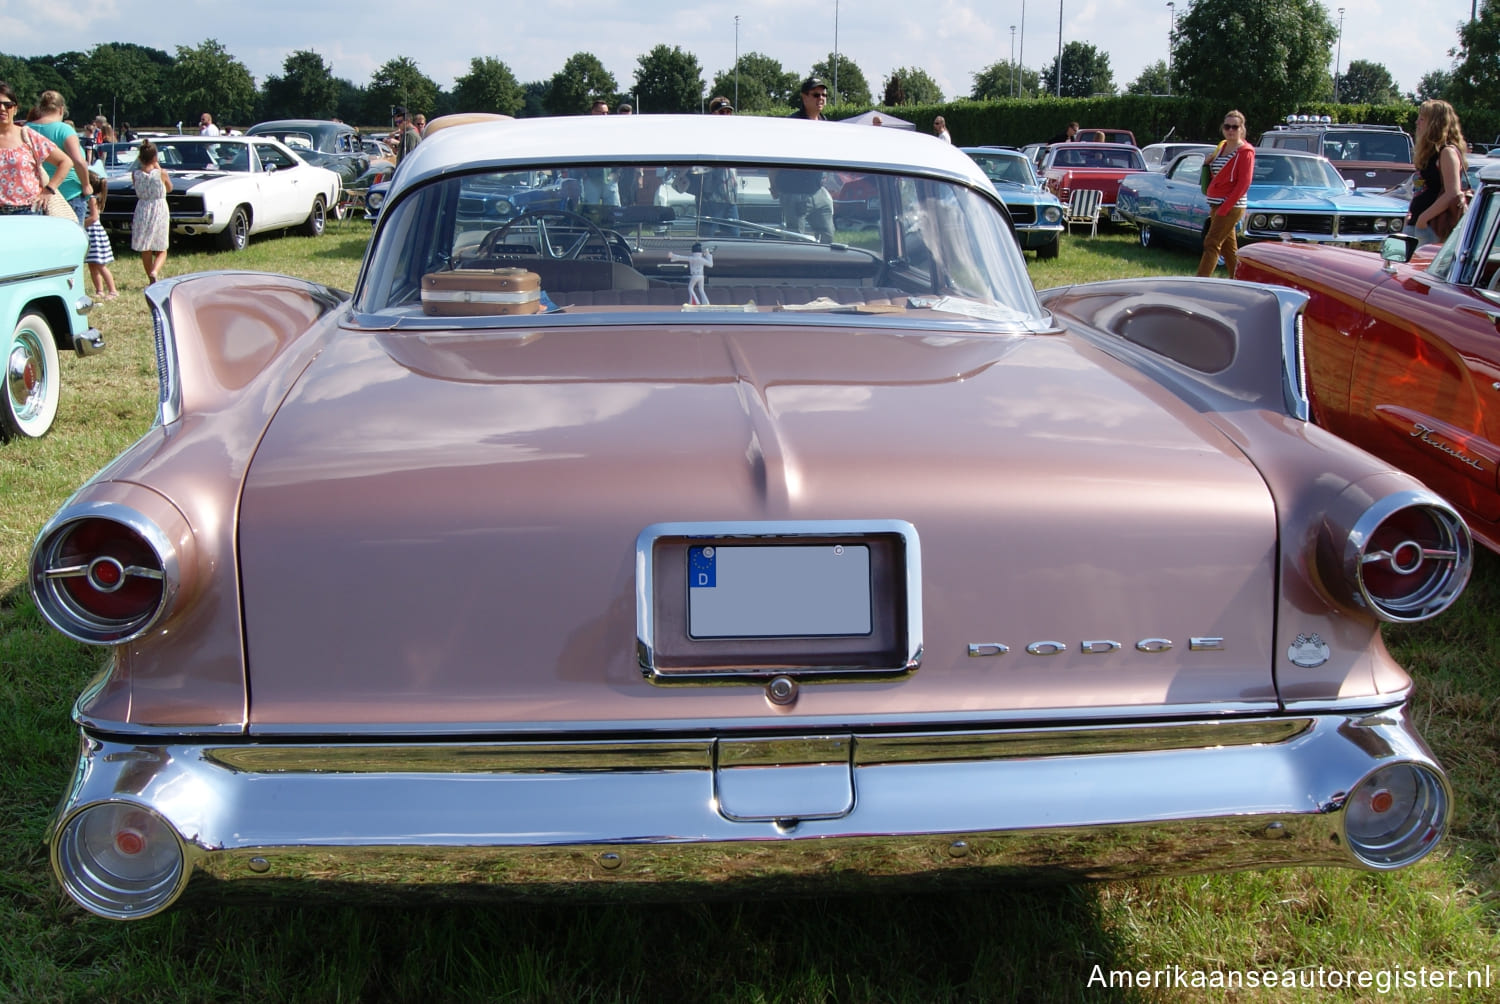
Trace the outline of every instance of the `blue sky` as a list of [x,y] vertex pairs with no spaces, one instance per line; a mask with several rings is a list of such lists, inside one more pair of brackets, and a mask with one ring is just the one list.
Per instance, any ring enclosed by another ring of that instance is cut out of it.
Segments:
[[[752,4],[717,0],[553,0],[483,4],[437,0],[398,3],[391,0],[263,0],[177,4],[124,0],[62,5],[0,0],[0,51],[23,56],[50,54],[118,40],[174,51],[214,37],[249,68],[258,81],[281,71],[286,54],[298,49],[316,50],[338,75],[363,85],[383,62],[404,54],[445,89],[480,55],[501,59],[524,81],[549,78],[576,51],[591,51],[627,87],[639,56],[657,44],[677,45],[697,56],[706,80],[734,63],[737,22],[739,52],[762,52],[801,74],[835,48],[859,65],[874,89],[897,66],[919,66],[936,78],[949,99],[968,94],[974,72],[1012,55],[1011,24],[1018,25],[1014,47],[1025,66],[1040,69],[1058,49],[1059,3],[1041,0],[978,3],[942,0],[918,4],[893,0],[759,0]],[[1403,91],[1413,90],[1423,73],[1451,65],[1446,52],[1457,43],[1457,25],[1469,16],[1470,0],[1344,0],[1342,66],[1357,58],[1385,64]],[[1111,0],[1061,0],[1064,39],[1088,42],[1109,54],[1117,85],[1123,88],[1148,64],[1166,58],[1169,14],[1165,2],[1118,3]],[[1337,22],[1337,3],[1328,8]]]

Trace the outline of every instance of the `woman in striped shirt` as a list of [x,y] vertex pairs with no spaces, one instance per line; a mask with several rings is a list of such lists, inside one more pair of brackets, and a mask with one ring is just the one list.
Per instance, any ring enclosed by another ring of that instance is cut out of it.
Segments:
[[1222,128],[1225,138],[1216,151],[1211,164],[1212,178],[1206,191],[1210,210],[1209,225],[1204,241],[1204,248],[1197,272],[1197,276],[1212,276],[1221,255],[1230,278],[1234,276],[1238,260],[1235,229],[1247,208],[1247,194],[1254,172],[1254,148],[1247,140],[1244,114],[1238,111],[1230,111],[1224,117]]

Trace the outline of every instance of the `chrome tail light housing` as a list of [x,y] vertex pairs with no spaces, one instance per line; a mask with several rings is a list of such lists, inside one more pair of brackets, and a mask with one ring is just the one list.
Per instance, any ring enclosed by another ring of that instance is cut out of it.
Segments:
[[185,566],[183,551],[193,538],[175,508],[166,513],[167,526],[135,509],[115,503],[98,503],[66,508],[44,528],[32,552],[30,574],[31,589],[43,617],[60,632],[80,642],[104,645],[120,644],[139,637],[165,618],[181,592]]
[[52,860],[54,870],[66,892],[81,905],[95,914],[114,919],[140,919],[162,911],[179,897],[190,875],[184,843],[173,827],[154,810],[132,802],[108,801],[85,806],[62,823],[53,839]]
[[1349,850],[1366,866],[1379,870],[1395,869],[1414,863],[1436,846],[1444,833],[1451,810],[1451,797],[1441,774],[1427,765],[1409,762],[1397,762],[1382,767],[1367,775],[1351,792],[1343,807],[1343,830]]
[[1338,553],[1338,568],[1324,578],[1328,585],[1343,594],[1337,598],[1392,624],[1423,621],[1445,611],[1460,595],[1472,571],[1473,539],[1461,516],[1445,501],[1425,490],[1408,490],[1377,498],[1364,509],[1347,529],[1328,528],[1335,538],[1331,542]]

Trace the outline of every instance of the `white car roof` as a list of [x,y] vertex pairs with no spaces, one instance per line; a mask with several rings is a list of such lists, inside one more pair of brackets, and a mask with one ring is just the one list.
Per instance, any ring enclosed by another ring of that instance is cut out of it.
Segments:
[[474,123],[451,127],[422,140],[402,162],[391,194],[434,176],[460,170],[556,163],[602,163],[652,161],[662,164],[729,162],[775,165],[835,165],[854,170],[897,170],[948,178],[990,191],[993,187],[972,159],[955,147],[926,134],[858,125],[751,116],[677,115],[579,116]]

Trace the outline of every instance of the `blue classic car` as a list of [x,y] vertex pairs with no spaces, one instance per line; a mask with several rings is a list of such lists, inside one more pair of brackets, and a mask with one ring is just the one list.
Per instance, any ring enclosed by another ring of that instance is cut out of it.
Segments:
[[84,231],[73,222],[42,216],[0,215],[0,321],[9,333],[5,346],[4,399],[0,414],[0,440],[41,437],[51,428],[62,393],[59,351],[71,349],[84,356],[104,349],[103,336],[86,322],[94,303],[86,293],[83,262],[86,240]]
[[1000,147],[972,147],[963,149],[980,167],[996,188],[1011,217],[1017,239],[1023,249],[1036,251],[1040,259],[1056,258],[1059,250],[1059,237],[1063,229],[1064,208],[1058,198],[1042,186],[1027,155],[1022,150]]
[[[1383,195],[1353,192],[1327,159],[1314,154],[1257,148],[1254,180],[1248,191],[1248,209],[1240,226],[1244,240],[1282,239],[1306,242],[1349,244],[1380,242],[1387,234],[1400,231],[1405,223],[1406,203]],[[1200,246],[1210,211],[1199,181],[1204,153],[1192,152],[1179,155],[1166,171],[1131,174],[1121,184],[1115,218],[1136,224],[1143,247],[1164,239]]]

